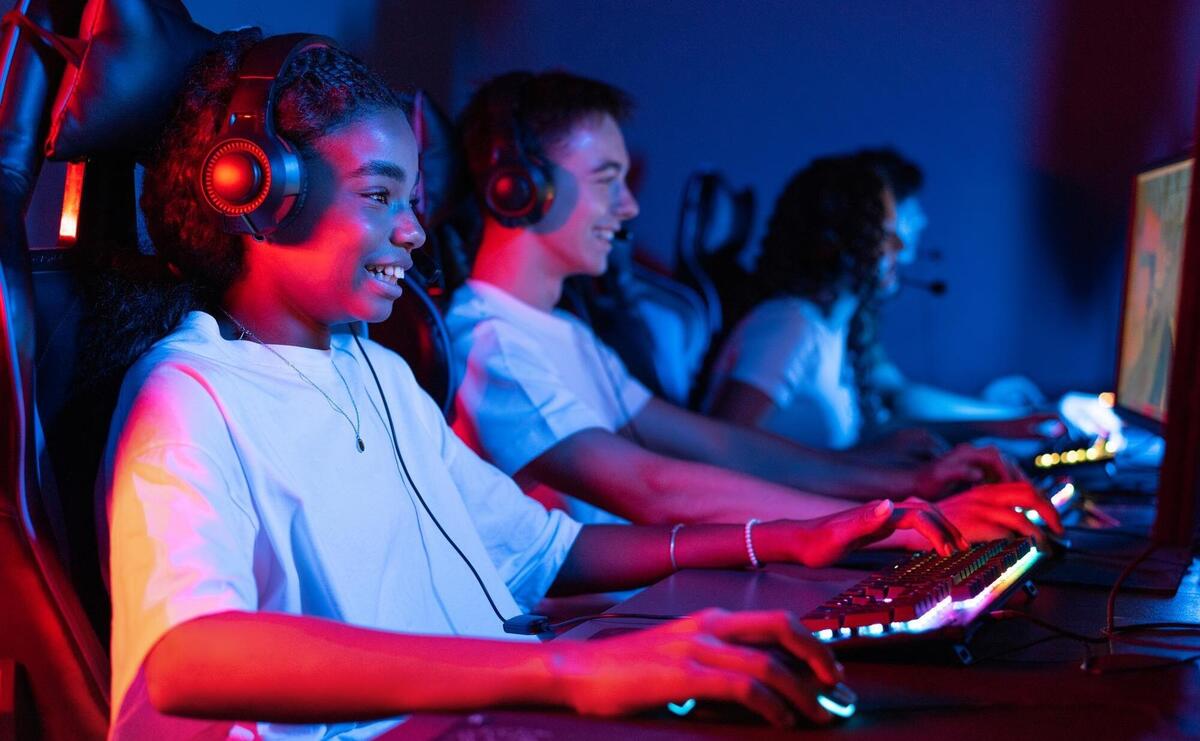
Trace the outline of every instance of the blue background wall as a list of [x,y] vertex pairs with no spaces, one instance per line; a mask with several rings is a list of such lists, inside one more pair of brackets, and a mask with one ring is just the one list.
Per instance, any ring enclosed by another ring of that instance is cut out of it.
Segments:
[[408,2],[285,0],[187,2],[197,21],[215,30],[256,23],[270,32],[317,30],[333,34],[399,83],[420,84],[456,113],[479,81],[507,69],[560,67],[613,82],[631,92],[641,105],[626,134],[640,167],[642,215],[633,226],[643,247],[668,262],[684,177],[702,163],[722,168],[736,183],[755,185],[760,199],[759,230],[784,179],[816,154],[891,143],[923,165],[928,177],[923,200],[932,221],[924,242],[943,256],[914,265],[913,274],[947,279],[951,290],[941,299],[908,289],[889,306],[884,335],[895,358],[912,376],[970,392],[997,374],[1024,371],[1049,391],[1111,388],[1130,175],[1142,164],[1182,151],[1190,142],[1200,68],[1200,2],[1112,2],[1081,0],[950,0],[782,2],[463,0]]

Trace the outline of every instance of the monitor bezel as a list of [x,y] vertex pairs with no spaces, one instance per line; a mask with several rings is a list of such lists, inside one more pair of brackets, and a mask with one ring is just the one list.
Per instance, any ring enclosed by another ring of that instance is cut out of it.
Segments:
[[[1145,174],[1154,170],[1193,160],[1193,181],[1191,190],[1195,191],[1195,153],[1191,148],[1146,164],[1130,177],[1129,215],[1126,236],[1124,266],[1117,335],[1114,383],[1115,410],[1122,419],[1160,436],[1165,432],[1165,423],[1122,403],[1120,388],[1126,314],[1126,308],[1132,275],[1131,270],[1133,257],[1137,209],[1138,179]],[[1171,388],[1169,384],[1165,406],[1166,416],[1170,420],[1170,398]],[[1187,223],[1192,224],[1191,211],[1192,193],[1189,191],[1189,207]],[[1187,230],[1181,249],[1185,251],[1191,230]],[[1172,355],[1172,367],[1174,364],[1174,349]]]
[[[1167,399],[1167,414],[1163,432],[1165,443],[1163,460],[1160,468],[1156,515],[1152,535],[1155,544],[1194,549],[1200,524],[1200,184],[1193,182],[1189,199],[1182,259],[1180,263],[1180,294],[1177,309],[1177,322]],[[1195,122],[1200,128],[1200,97],[1198,97]],[[1196,158],[1199,136],[1193,139],[1192,156]]]

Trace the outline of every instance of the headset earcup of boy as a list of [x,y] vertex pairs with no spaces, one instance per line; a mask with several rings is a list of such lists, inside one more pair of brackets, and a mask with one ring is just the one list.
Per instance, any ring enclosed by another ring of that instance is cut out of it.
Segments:
[[510,228],[534,225],[542,219],[554,198],[553,179],[548,162],[536,152],[536,140],[526,132],[520,118],[521,84],[517,85],[511,106],[497,116],[494,124],[487,168],[482,179],[482,194],[485,207],[500,224]]
[[260,241],[294,218],[302,206],[305,194],[305,176],[303,163],[295,147],[274,131],[275,82],[278,75],[297,54],[316,46],[336,47],[335,41],[326,37],[304,34],[288,34],[265,38],[248,51],[239,66],[235,87],[214,143],[204,160],[200,172],[200,192],[205,202],[222,215],[224,231],[235,234],[250,234]]

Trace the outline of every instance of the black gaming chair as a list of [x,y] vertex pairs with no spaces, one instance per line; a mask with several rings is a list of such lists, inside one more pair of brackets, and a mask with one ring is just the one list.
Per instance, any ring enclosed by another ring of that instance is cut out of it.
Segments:
[[752,188],[736,189],[719,171],[699,170],[690,175],[685,185],[676,238],[677,260],[676,279],[696,289],[703,298],[707,308],[711,331],[718,334],[750,308],[746,304],[752,294],[745,264],[747,247],[755,215],[755,196]]
[[[183,71],[211,39],[212,33],[194,24],[179,0],[92,0],[80,15],[81,2],[23,0],[4,18],[3,67],[0,71],[0,190],[3,225],[0,235],[0,430],[0,593],[6,595],[0,625],[0,737],[63,739],[104,738],[109,713],[108,598],[102,582],[95,533],[94,483],[120,377],[101,379],[78,372],[79,348],[86,338],[82,279],[115,248],[137,252],[133,152],[151,140],[165,116]],[[88,159],[87,164],[70,166],[66,191],[77,194],[75,209],[63,208],[76,224],[64,248],[52,241],[27,244],[26,213],[42,165],[43,141],[46,153],[57,159]],[[20,681],[29,688],[24,694],[13,690]]]
[[[51,93],[63,68],[35,42],[34,26],[68,32],[79,23],[79,13],[51,13],[45,2],[23,2],[5,18],[3,39],[4,65],[0,73],[0,220],[0,457],[0,590],[6,606],[0,610],[0,685],[9,696],[0,699],[7,716],[0,719],[0,735],[54,739],[103,738],[107,726],[109,681],[107,654],[78,597],[70,572],[70,558],[62,502],[47,452],[39,405],[39,318],[35,308],[35,272],[26,241],[25,214],[42,162],[42,147]],[[27,691],[15,694],[12,688],[27,681]],[[87,520],[91,520],[90,485],[87,494]]]
[[709,384],[711,368],[727,335],[759,298],[747,267],[749,239],[755,215],[755,194],[751,188],[738,189],[732,186],[721,172],[701,169],[690,176],[685,186],[677,234],[678,261],[675,276],[679,281],[696,289],[705,302],[710,330],[708,345],[695,374],[688,398],[689,407],[699,409]]

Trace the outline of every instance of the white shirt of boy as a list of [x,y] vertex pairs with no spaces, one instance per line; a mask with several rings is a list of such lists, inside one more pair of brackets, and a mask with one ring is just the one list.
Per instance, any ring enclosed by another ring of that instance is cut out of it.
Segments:
[[[459,382],[454,401],[454,429],[465,442],[507,474],[515,475],[528,463],[571,435],[591,427],[616,432],[640,411],[651,398],[651,391],[631,376],[615,352],[601,342],[584,323],[563,310],[544,311],[527,304],[492,284],[470,279],[455,294],[446,318]],[[523,474],[515,476],[518,484],[531,496],[547,505],[564,505],[575,520],[585,523],[622,523],[627,521],[602,509],[563,494]]]

